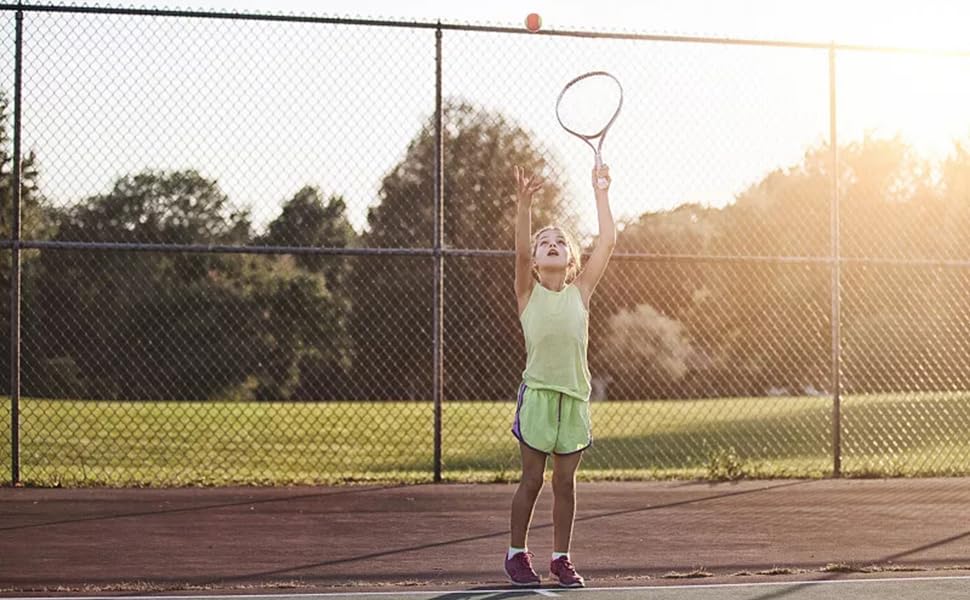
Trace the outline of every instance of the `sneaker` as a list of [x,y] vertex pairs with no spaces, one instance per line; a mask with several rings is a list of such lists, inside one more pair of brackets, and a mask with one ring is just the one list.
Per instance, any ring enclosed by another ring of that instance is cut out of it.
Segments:
[[512,584],[518,586],[536,586],[540,584],[541,580],[539,576],[532,567],[531,557],[534,555],[530,552],[519,552],[510,558],[506,558],[505,563],[505,571]]
[[572,588],[584,587],[585,583],[583,577],[578,574],[568,557],[563,556],[550,563],[550,572],[558,581],[559,586],[563,587]]

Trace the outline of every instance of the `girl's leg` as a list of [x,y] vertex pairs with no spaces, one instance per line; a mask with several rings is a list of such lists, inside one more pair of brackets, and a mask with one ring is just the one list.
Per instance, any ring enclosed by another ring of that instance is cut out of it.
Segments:
[[554,552],[569,553],[576,507],[575,486],[576,473],[584,452],[580,451],[571,454],[563,455],[554,455],[553,480],[554,501],[553,506],[554,540]]
[[511,547],[520,548],[526,548],[528,531],[536,501],[543,484],[546,456],[545,454],[532,449],[520,442],[520,446],[522,465],[522,476],[520,482],[513,498],[511,512]]

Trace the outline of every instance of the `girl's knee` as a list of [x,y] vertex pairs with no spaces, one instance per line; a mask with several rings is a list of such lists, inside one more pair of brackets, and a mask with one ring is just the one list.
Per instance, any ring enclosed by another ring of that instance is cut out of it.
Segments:
[[533,495],[538,495],[542,488],[542,477],[527,477],[523,475],[521,480],[519,480],[519,487]]
[[544,482],[543,474],[523,473],[519,485],[528,491],[538,493],[543,486]]
[[554,472],[552,479],[554,492],[557,494],[570,494],[574,493],[575,487],[575,473],[563,474],[555,474]]

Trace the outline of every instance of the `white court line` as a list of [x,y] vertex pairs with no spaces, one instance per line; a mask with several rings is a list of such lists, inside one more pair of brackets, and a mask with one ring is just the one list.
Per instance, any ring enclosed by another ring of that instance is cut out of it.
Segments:
[[[555,589],[535,588],[517,588],[508,587],[492,589],[460,589],[429,591],[332,592],[290,594],[277,592],[264,594],[186,595],[158,596],[148,593],[135,596],[52,596],[4,597],[0,596],[0,600],[224,600],[253,599],[278,600],[297,598],[333,598],[363,596],[405,596],[414,597],[429,596],[434,597],[446,594],[465,593],[475,595],[505,593],[512,591],[533,592],[539,595],[559,597]],[[874,583],[905,583],[925,581],[956,580],[970,580],[970,575],[951,576],[902,577],[894,578],[866,578],[831,580],[814,580],[738,583],[694,584],[588,588],[574,588],[569,592],[606,592],[652,590],[672,590],[751,587],[749,588],[789,586],[859,584]]]

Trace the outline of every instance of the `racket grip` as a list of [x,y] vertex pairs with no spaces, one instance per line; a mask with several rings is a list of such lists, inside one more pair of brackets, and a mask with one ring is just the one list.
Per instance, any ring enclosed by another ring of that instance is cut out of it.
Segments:
[[[609,183],[607,179],[602,177],[597,177],[596,181],[596,185],[598,189],[604,190],[608,188]],[[602,166],[602,158],[601,153],[597,151],[594,155],[595,158],[594,165],[597,172]]]

